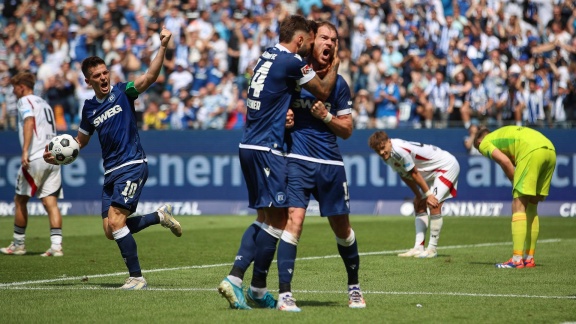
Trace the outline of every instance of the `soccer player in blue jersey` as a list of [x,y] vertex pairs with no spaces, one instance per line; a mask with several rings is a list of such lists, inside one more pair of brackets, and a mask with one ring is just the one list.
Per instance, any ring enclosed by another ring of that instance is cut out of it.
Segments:
[[243,275],[250,264],[254,260],[254,271],[249,296],[260,307],[274,308],[277,304],[266,288],[267,273],[273,259],[277,243],[287,220],[286,171],[284,142],[286,115],[292,99],[297,93],[297,86],[305,88],[319,98],[326,99],[334,88],[339,62],[337,58],[327,69],[325,79],[320,79],[312,69],[302,58],[307,56],[314,41],[315,25],[298,15],[288,16],[280,25],[279,44],[266,50],[261,56],[255,67],[248,91],[247,106],[248,110],[246,124],[239,150],[239,155],[245,181],[248,189],[249,207],[258,210],[257,222],[263,225],[254,224],[250,226],[244,236],[233,267],[230,273],[218,286],[219,293],[228,300],[231,308],[240,309],[250,309],[245,300],[242,288]]
[[[337,137],[348,139],[353,132],[352,105],[350,89],[344,78],[338,76],[336,86],[326,101],[320,101],[307,90],[302,89],[298,98],[292,104],[295,117],[295,124],[291,131],[291,147],[287,157],[289,217],[279,242],[277,254],[279,277],[279,290],[278,309],[300,312],[291,293],[291,282],[294,274],[297,245],[302,232],[306,210],[312,194],[319,203],[321,216],[327,217],[336,238],[338,251],[344,263],[348,276],[348,299],[350,308],[365,308],[366,305],[359,284],[359,258],[357,242],[349,220],[349,196],[346,175],[343,160],[337,142]],[[330,63],[338,41],[336,26],[328,22],[319,22],[311,62],[315,71],[323,71]]]
[[[161,45],[155,58],[151,61],[150,66],[146,73],[127,83],[110,84],[110,71],[100,57],[88,57],[82,63],[82,70],[87,84],[91,85],[95,92],[95,97],[85,102],[82,113],[82,119],[76,140],[82,148],[88,145],[91,136],[96,130],[101,145],[104,168],[104,185],[102,195],[102,214],[104,231],[107,238],[116,241],[130,274],[121,289],[132,290],[146,289],[147,283],[142,275],[137,252],[137,245],[132,235],[152,225],[159,224],[170,229],[175,236],[181,236],[182,232],[181,226],[172,216],[172,207],[166,204],[153,213],[137,217],[127,217],[135,212],[140,196],[148,175],[147,159],[140,142],[135,116],[134,102],[140,94],[156,81],[162,67],[167,46],[171,37],[171,32],[164,28],[160,33]],[[46,162],[55,163],[47,149],[43,155]]]

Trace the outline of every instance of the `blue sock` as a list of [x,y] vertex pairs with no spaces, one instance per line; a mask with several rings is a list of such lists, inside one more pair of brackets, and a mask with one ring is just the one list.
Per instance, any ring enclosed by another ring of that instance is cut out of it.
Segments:
[[135,234],[151,225],[160,224],[160,218],[157,212],[141,216],[137,216],[127,217],[126,224],[132,234]]
[[358,248],[356,239],[353,244],[349,246],[343,246],[337,243],[338,250],[346,268],[347,273],[348,277],[348,285],[355,285],[359,283],[358,275],[360,263],[360,260],[358,252]]
[[291,283],[293,276],[295,265],[295,261],[297,253],[297,246],[293,244],[287,242],[282,239],[278,245],[277,262],[279,277],[279,293],[282,293],[291,291]]
[[120,250],[122,256],[125,262],[131,277],[142,277],[141,270],[138,258],[136,241],[134,239],[127,226],[126,226],[121,229],[113,233],[116,242]]
[[280,237],[273,236],[264,230],[260,230],[256,238],[256,252],[254,256],[254,264],[253,275],[251,285],[257,288],[266,288],[266,284],[267,274],[274,257],[274,254],[276,250],[276,245]]
[[253,223],[246,229],[243,235],[239,249],[236,256],[232,270],[230,271],[230,275],[243,279],[245,273],[248,268],[254,259],[256,251],[256,238],[262,227],[259,224]]

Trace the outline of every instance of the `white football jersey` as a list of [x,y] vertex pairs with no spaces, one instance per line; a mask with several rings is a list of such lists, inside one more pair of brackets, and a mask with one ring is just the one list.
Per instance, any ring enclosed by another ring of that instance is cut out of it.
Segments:
[[426,181],[429,181],[436,177],[436,174],[448,171],[457,161],[453,155],[433,145],[425,144],[397,139],[392,138],[391,141],[392,145],[391,156],[386,162],[393,170],[397,172],[402,176],[408,178],[409,171],[416,167]]
[[34,117],[35,121],[32,139],[29,150],[29,160],[31,161],[42,158],[45,147],[56,134],[56,129],[54,113],[49,104],[43,99],[35,95],[28,95],[20,98],[17,103],[19,124],[19,136],[21,147],[23,144],[23,132],[24,120],[29,117]]

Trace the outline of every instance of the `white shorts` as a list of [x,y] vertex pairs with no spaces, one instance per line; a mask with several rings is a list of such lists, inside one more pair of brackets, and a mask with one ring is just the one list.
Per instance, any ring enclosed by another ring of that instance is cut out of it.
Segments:
[[63,191],[61,187],[61,167],[59,166],[46,163],[42,158],[29,162],[29,168],[25,169],[21,168],[18,173],[15,194],[25,196],[43,198],[52,195],[57,195],[58,198],[63,198]]
[[458,178],[460,170],[460,167],[458,162],[453,156],[450,162],[441,168],[441,171],[435,172],[435,176],[432,178],[427,180],[427,183],[430,189],[438,200],[440,203],[450,198],[456,197],[457,191]]

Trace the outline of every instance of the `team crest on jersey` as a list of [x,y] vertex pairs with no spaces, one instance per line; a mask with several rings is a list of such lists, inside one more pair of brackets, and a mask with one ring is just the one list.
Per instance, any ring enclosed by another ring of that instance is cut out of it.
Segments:
[[309,73],[312,69],[309,65],[305,65],[305,66],[301,68],[301,71],[303,75],[305,75]]
[[286,199],[286,194],[283,192],[279,192],[276,194],[276,198],[275,198],[277,203],[283,203]]
[[108,99],[109,102],[113,102],[115,99],[115,95],[112,93],[111,93]]

